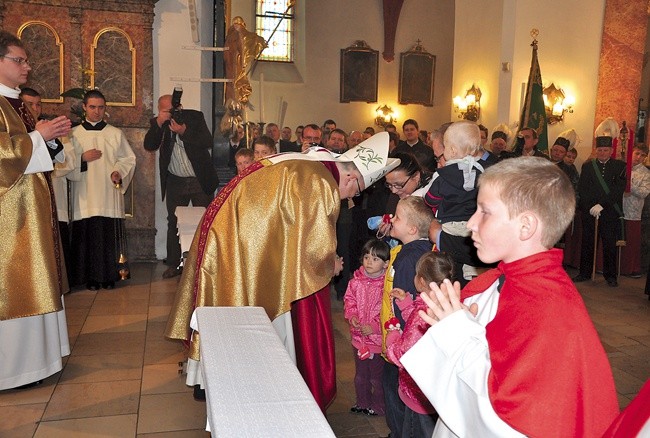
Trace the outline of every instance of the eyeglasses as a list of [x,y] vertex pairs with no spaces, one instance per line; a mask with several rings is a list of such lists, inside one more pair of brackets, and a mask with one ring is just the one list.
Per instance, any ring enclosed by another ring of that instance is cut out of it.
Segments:
[[404,188],[405,186],[413,176],[414,175],[412,175],[408,177],[408,178],[405,182],[401,183],[395,183],[393,184],[386,182],[385,185],[388,189],[393,189],[400,190]]
[[355,197],[359,197],[361,194],[362,190],[359,183],[358,178],[355,178],[355,179],[358,189],[357,193],[353,196]]
[[25,58],[19,57],[12,57],[4,55],[1,55],[0,58],[1,57],[12,60],[14,62],[21,66],[26,65],[30,65],[29,60]]

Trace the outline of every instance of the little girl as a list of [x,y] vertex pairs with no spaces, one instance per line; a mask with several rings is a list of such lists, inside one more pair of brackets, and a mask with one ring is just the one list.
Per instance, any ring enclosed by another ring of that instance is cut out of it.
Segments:
[[[436,411],[401,364],[400,359],[404,353],[416,343],[424,334],[429,327],[418,314],[418,310],[426,309],[426,305],[419,296],[414,301],[409,293],[397,288],[390,291],[406,321],[406,330],[402,333],[393,326],[387,335],[386,340],[388,358],[399,367],[399,386],[398,391],[400,398],[406,406],[404,417],[403,432],[403,437],[431,437],[438,417]],[[452,257],[445,253],[435,252],[428,252],[419,259],[416,265],[415,287],[419,293],[429,291],[429,283],[434,282],[439,284],[446,278],[453,281],[454,273],[454,263]]]
[[380,313],[385,273],[390,255],[390,248],[386,243],[376,239],[367,241],[362,250],[362,266],[354,272],[353,278],[349,281],[346,293],[344,297],[344,316],[350,323],[351,340],[355,357],[355,377],[354,382],[357,399],[356,404],[349,410],[354,413],[363,413],[367,415],[383,415],[385,411],[384,406],[384,396],[382,386],[382,373],[384,361],[380,355],[382,348],[382,337],[380,323]]

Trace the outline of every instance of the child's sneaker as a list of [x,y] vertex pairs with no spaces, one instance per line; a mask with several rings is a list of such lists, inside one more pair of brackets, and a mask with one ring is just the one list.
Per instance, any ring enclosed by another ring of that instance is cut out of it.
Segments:
[[376,416],[378,415],[373,409],[369,408],[363,410],[363,413],[369,416]]
[[365,413],[366,409],[362,408],[357,405],[355,405],[350,408],[350,412],[355,413]]

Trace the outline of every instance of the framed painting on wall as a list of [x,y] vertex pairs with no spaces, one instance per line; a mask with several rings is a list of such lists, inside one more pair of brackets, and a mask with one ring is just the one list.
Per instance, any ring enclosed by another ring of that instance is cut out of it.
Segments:
[[435,67],[436,57],[424,50],[419,41],[411,50],[400,54],[400,63],[399,86],[398,100],[400,104],[420,104],[426,106],[433,106]]
[[369,102],[377,102],[378,78],[378,68],[379,52],[369,47],[365,41],[356,41],[353,45],[341,50],[340,73],[340,103],[346,103],[354,101]]

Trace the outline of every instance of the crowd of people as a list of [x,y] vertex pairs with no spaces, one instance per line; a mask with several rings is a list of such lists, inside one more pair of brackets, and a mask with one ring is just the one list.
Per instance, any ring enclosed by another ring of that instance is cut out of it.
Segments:
[[[229,166],[238,173],[222,190],[211,159],[212,137],[201,112],[174,107],[171,95],[162,95],[143,144],[146,151],[159,151],[161,187],[168,214],[166,278],[181,276],[165,335],[189,343],[189,382],[200,399],[203,384],[199,369],[199,334],[188,330],[193,311],[198,306],[263,306],[323,412],[337,395],[330,289],[332,284],[349,323],[355,364],[356,403],[349,410],[360,415],[385,415],[392,437],[447,436],[602,436],[619,413],[610,364],[574,283],[593,278],[598,240],[602,241],[602,274],[608,286],[618,287],[617,246],[620,241],[640,242],[640,210],[650,190],[650,172],[644,165],[649,149],[639,144],[632,154],[630,182],[624,162],[613,158],[614,127],[598,131],[593,157],[575,169],[577,134],[571,129],[559,135],[547,154],[537,148],[538,131],[524,126],[515,137],[504,124],[490,131],[471,121],[456,121],[427,133],[411,118],[402,123],[402,138],[393,124],[378,133],[373,129],[345,132],[332,119],[291,129],[274,123],[236,128],[229,139]],[[106,99],[98,89],[87,92],[83,99],[84,121],[73,129],[67,117],[43,118],[37,91],[25,87],[30,67],[22,41],[3,30],[0,34],[0,100],[3,157],[0,226],[8,232],[0,247],[16,261],[3,265],[0,314],[0,357],[6,358],[0,371],[0,389],[27,387],[62,369],[61,357],[69,354],[63,296],[70,286],[114,289],[118,276],[119,233],[125,213],[123,196],[135,172],[136,158],[122,130],[105,123]],[[189,204],[206,207],[183,269],[177,235],[175,209]],[[619,260],[631,277],[640,277],[640,246],[628,245]],[[579,274],[571,280],[565,271],[562,247],[581,245]],[[579,224],[581,233],[567,233],[570,223]],[[26,335],[29,344],[44,347],[23,349]],[[608,433],[616,435],[617,422]]]

